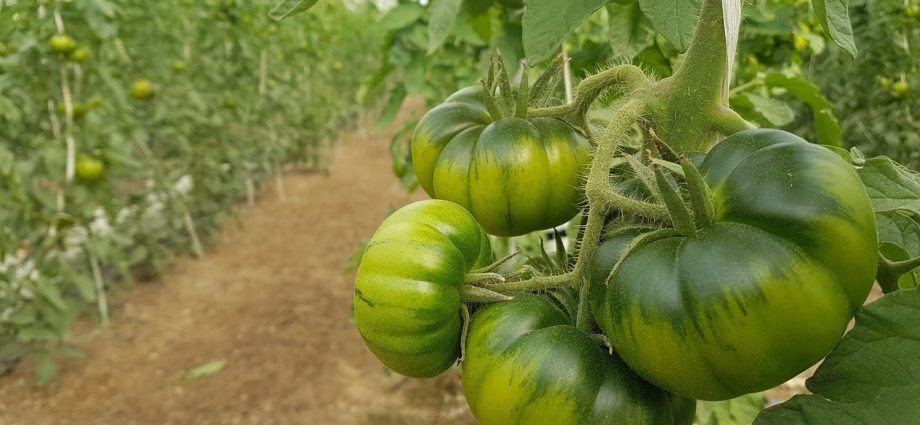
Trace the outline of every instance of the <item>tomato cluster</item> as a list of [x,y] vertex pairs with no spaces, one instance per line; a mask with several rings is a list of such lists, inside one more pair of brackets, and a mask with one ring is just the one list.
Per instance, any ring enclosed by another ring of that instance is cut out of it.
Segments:
[[[639,221],[609,220],[591,265],[577,317],[554,298],[518,288],[512,299],[485,305],[464,297],[471,287],[496,289],[522,283],[514,272],[505,275],[510,281],[476,287],[477,278],[495,271],[487,235],[515,235],[558,225],[571,219],[585,202],[582,178],[591,164],[592,148],[584,136],[560,118],[492,117],[484,89],[467,87],[421,118],[412,140],[413,161],[420,184],[435,199],[408,205],[388,218],[369,242],[358,270],[355,289],[355,316],[358,329],[375,355],[391,369],[408,376],[428,377],[440,374],[461,358],[464,388],[472,411],[482,425],[531,424],[692,424],[696,400],[720,400],[767,389],[788,380],[821,359],[836,345],[875,280],[878,241],[874,215],[864,188],[854,169],[834,152],[779,130],[746,130],[727,137],[693,161],[681,159],[684,183],[655,169],[656,188],[641,185],[639,173],[611,172],[620,192],[662,198],[672,217],[672,226]],[[695,213],[689,228],[680,225],[673,202],[686,206],[688,197]],[[582,326],[582,309],[594,319]],[[666,191],[676,194],[670,204]]]

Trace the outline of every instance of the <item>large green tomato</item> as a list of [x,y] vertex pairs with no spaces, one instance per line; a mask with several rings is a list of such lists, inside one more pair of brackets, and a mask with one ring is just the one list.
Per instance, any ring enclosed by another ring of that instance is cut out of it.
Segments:
[[532,295],[521,295],[510,301],[489,305],[476,313],[470,326],[463,368],[463,382],[467,399],[472,411],[481,425],[627,425],[687,425],[692,424],[696,402],[667,393],[639,378],[615,355],[610,354],[588,335],[574,327],[571,318],[549,300]]
[[462,324],[460,290],[466,274],[473,269],[488,265],[492,258],[488,236],[470,214],[458,205],[443,200],[428,200],[411,204],[398,210],[384,221],[369,242],[357,271],[355,284],[354,311],[357,328],[371,350],[382,363],[400,374],[419,378],[436,376],[451,366],[458,359]]
[[700,168],[713,192],[717,220],[689,236],[660,239],[628,252],[610,278],[608,286],[599,292],[603,299],[592,302],[597,320],[624,361],[641,376],[660,387],[688,397],[707,400],[725,399],[773,387],[795,376],[825,356],[839,340],[852,316],[868,295],[876,274],[877,238],[874,217],[865,189],[852,167],[830,151],[779,130],[749,130],[724,139],[708,153]]
[[563,121],[553,118],[524,119],[511,117],[493,121],[483,103],[481,87],[470,87],[459,91],[423,116],[412,137],[411,148],[414,168],[420,184],[431,197],[455,202],[467,208],[490,234],[502,236],[514,236],[563,224],[575,215],[583,198],[581,187],[584,170],[590,160],[591,145],[580,133]]

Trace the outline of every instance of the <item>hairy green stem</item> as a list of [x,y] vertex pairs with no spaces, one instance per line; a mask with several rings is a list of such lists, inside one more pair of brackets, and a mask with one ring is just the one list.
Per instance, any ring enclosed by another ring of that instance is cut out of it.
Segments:
[[756,128],[753,124],[747,121],[730,108],[723,106],[718,106],[712,118],[711,130],[726,135],[731,135],[746,130]]
[[488,271],[484,272],[478,272],[474,271],[469,273],[465,276],[464,283],[468,285],[479,286],[487,284],[493,284],[505,282],[505,278],[500,274]]
[[648,86],[651,82],[641,69],[632,65],[619,65],[586,78],[579,83],[575,90],[575,99],[573,103],[559,106],[535,109],[530,111],[528,115],[532,117],[548,117],[579,116],[584,115],[592,103],[601,95],[608,90],[617,89],[630,93]]
[[559,288],[567,286],[571,286],[576,277],[572,272],[559,275],[543,276],[536,276],[529,279],[498,284],[483,285],[483,287],[497,293],[506,294],[511,294],[530,291],[534,291]]
[[514,116],[519,118],[526,119],[528,115],[528,106],[530,98],[529,91],[528,71],[526,61],[522,61],[520,70],[521,74],[521,78],[517,94],[517,101],[515,109]]
[[576,316],[576,328],[585,332],[589,332],[591,326],[589,300],[589,295],[591,284],[591,279],[587,276],[583,276],[579,293],[579,301]]
[[481,287],[465,284],[460,288],[461,302],[486,303],[508,301],[512,300],[513,297]]
[[689,210],[678,192],[676,191],[662,171],[660,166],[656,164],[653,168],[657,185],[658,185],[659,191],[671,217],[674,229],[683,234],[688,235],[693,233],[696,229]]

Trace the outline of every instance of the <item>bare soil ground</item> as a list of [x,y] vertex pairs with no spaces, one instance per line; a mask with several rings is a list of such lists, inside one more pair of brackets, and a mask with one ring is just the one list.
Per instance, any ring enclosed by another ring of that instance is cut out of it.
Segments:
[[[282,200],[268,187],[256,205],[240,209],[241,226],[228,222],[222,240],[201,259],[182,259],[159,281],[116,292],[113,301],[114,322],[107,330],[99,330],[86,320],[78,326],[71,341],[87,356],[83,361],[64,363],[58,378],[48,386],[36,387],[31,365],[27,364],[0,380],[0,425],[285,425],[294,424],[327,425],[475,425],[463,399],[456,370],[434,380],[414,381],[387,372],[365,347],[350,320],[353,275],[343,269],[361,241],[373,232],[391,207],[398,207],[424,196],[407,194],[392,175],[388,149],[391,129],[376,134],[359,131],[343,135],[333,150],[329,174],[289,173],[284,180],[288,199]],[[810,371],[769,393],[771,402],[782,401],[804,390],[804,379]],[[189,370],[220,359],[227,364],[218,374],[194,381],[183,378]],[[398,123],[408,114],[419,114],[419,104],[404,110]]]
[[[287,200],[281,201],[269,187],[255,206],[240,208],[241,226],[228,222],[222,242],[211,248],[203,259],[182,259],[159,281],[115,292],[113,325],[101,332],[88,323],[79,325],[71,342],[86,354],[84,361],[65,363],[58,378],[48,386],[38,387],[29,363],[0,380],[0,425],[76,425],[307,424],[386,425],[411,424],[474,425],[466,407],[455,371],[435,380],[415,381],[387,373],[364,345],[349,319],[354,277],[343,268],[359,243],[380,224],[390,206],[399,207],[422,196],[406,194],[392,175],[388,153],[389,131],[371,135],[361,131],[343,135],[332,154],[332,164],[328,175],[290,173],[284,178]],[[184,379],[185,372],[217,359],[227,362],[222,372],[199,380]]]

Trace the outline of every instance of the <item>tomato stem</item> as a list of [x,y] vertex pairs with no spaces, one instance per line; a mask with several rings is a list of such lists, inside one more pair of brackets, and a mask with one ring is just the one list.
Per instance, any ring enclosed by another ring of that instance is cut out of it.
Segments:
[[579,300],[576,317],[576,328],[585,332],[589,332],[591,323],[590,318],[589,296],[591,284],[591,279],[587,276],[581,276],[581,286],[579,292]]
[[900,289],[898,282],[901,276],[912,271],[920,266],[920,257],[901,261],[892,261],[880,254],[879,257],[879,268],[877,274],[877,280],[884,293],[888,293],[896,291]]
[[497,80],[502,101],[500,105],[504,116],[508,116],[512,115],[514,102],[510,81],[506,66],[500,50],[496,50],[496,61],[498,72]]
[[465,284],[461,288],[460,293],[462,302],[485,303],[508,301],[512,300],[513,297],[490,290],[482,287]]
[[489,272],[478,273],[476,272],[471,272],[466,275],[464,281],[465,284],[475,286],[480,286],[486,284],[492,284],[501,283],[505,282],[505,278],[501,274]]
[[535,276],[525,280],[493,284],[483,285],[483,287],[501,294],[511,294],[523,292],[545,290],[571,286],[576,276],[573,272],[548,276]]
[[471,320],[471,316],[468,308],[466,304],[461,304],[461,309],[460,309],[462,320],[462,325],[460,339],[460,355],[457,361],[458,364],[462,362],[465,358],[466,350],[466,343],[468,335],[469,328]]
[[472,270],[470,273],[472,274],[493,272],[499,268],[503,264],[512,259],[520,253],[520,251],[515,251],[496,261],[489,265],[482,268]]

